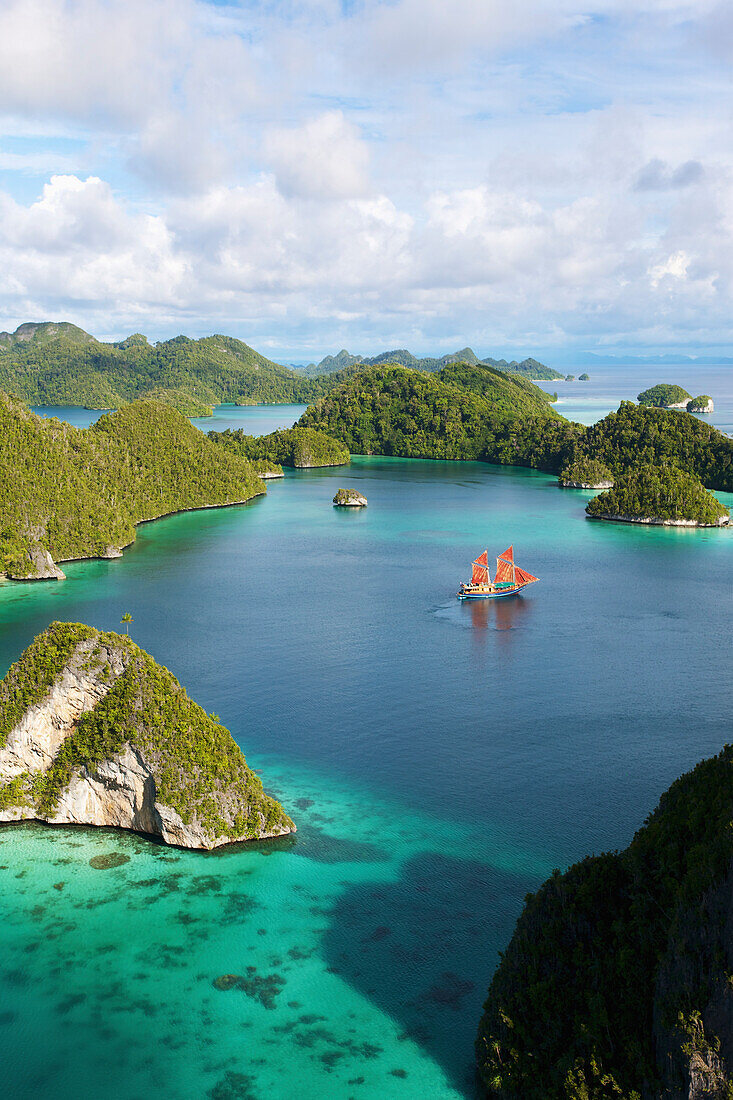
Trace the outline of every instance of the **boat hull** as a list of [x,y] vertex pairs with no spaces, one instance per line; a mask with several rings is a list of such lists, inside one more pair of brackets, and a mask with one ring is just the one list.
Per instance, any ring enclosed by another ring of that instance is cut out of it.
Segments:
[[457,592],[457,598],[461,600],[470,599],[491,599],[510,598],[519,595],[527,585],[522,585],[510,590],[490,592],[479,592],[475,593],[469,592]]

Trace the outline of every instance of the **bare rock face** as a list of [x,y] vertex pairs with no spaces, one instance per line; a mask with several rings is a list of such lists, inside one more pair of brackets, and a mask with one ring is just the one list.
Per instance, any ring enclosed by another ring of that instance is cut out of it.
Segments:
[[[286,835],[296,828],[276,801],[263,792],[261,781],[249,768],[230,734],[189,699],[174,677],[128,639],[72,624],[52,624],[13,666],[0,686],[0,743],[0,822],[34,819],[56,824],[115,826],[161,837],[167,843],[189,848],[211,849],[231,842]],[[37,691],[31,678],[44,675],[54,661],[58,662],[49,684]],[[28,705],[17,714],[18,697],[28,697]],[[196,764],[189,764],[194,740]],[[171,787],[170,774],[178,776]]]
[[594,489],[599,490],[612,488],[614,484],[612,479],[594,482],[584,481],[578,481],[560,478],[559,477],[558,482],[561,487],[577,488],[582,489]]
[[611,513],[596,513],[591,518],[652,526],[686,527],[690,528],[703,527],[720,527],[725,526],[729,523],[730,517],[726,515],[719,517],[715,523],[706,524],[693,519],[673,519],[654,516],[642,516]]
[[341,507],[363,507],[367,505],[367,498],[354,489],[342,489],[340,488],[333,499],[333,505]]
[[26,559],[20,566],[8,571],[8,576],[13,580],[65,579],[65,574],[54,562],[49,552],[41,544],[36,544],[27,554]]

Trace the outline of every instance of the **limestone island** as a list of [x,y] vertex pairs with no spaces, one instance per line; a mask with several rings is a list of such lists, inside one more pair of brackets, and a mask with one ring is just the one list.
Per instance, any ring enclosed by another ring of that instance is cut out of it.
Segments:
[[612,472],[604,463],[590,458],[583,457],[562,468],[558,478],[558,484],[563,487],[586,489],[607,489],[613,487],[614,481]]
[[53,824],[114,826],[158,837],[169,844],[192,849],[212,849],[229,843],[282,836],[295,831],[295,826],[278,802],[264,792],[261,780],[251,771],[229,731],[188,697],[176,678],[127,637],[76,623],[53,623],[33,641],[0,683],[0,821],[38,820]]
[[333,499],[333,505],[341,507],[363,507],[367,505],[367,498],[354,489],[346,489],[340,488]]
[[582,381],[586,381],[590,380],[590,377],[588,373],[583,373],[579,375],[579,380]]
[[674,384],[658,384],[638,394],[637,399],[640,404],[667,409],[686,409],[692,396],[681,386]]
[[214,445],[178,411],[156,400],[139,400],[102,416],[89,428],[79,429],[57,419],[40,417],[11,397],[0,393],[0,513],[3,522],[0,540],[0,574],[15,580],[65,579],[59,562],[89,558],[119,559],[123,548],[135,541],[137,525],[175,512],[240,504],[266,492],[266,488],[249,461]]
[[699,395],[688,402],[686,407],[688,412],[702,413],[706,414],[714,412],[714,404],[712,398],[708,395]]
[[350,462],[350,453],[345,446],[326,432],[310,427],[296,425],[292,428],[278,430],[265,436],[256,437],[245,434],[242,429],[208,433],[208,438],[236,456],[247,459],[257,464],[268,463],[300,469],[344,465]]
[[631,469],[615,480],[614,486],[591,500],[586,507],[587,514],[592,518],[641,524],[688,527],[719,527],[729,523],[730,513],[702,484],[698,478],[673,467],[663,467],[646,465]]
[[491,983],[476,1044],[479,1072],[487,1096],[504,1100],[725,1100],[733,1094],[733,846],[731,828],[733,813],[733,746],[726,746],[718,756],[703,761],[672,785],[626,849],[588,857],[561,874],[558,870],[527,901]]

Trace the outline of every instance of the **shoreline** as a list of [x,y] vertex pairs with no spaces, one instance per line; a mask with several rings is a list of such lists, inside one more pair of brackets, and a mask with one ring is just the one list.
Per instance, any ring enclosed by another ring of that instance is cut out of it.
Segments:
[[722,517],[720,522],[714,523],[701,523],[697,520],[681,519],[664,519],[660,517],[638,517],[607,513],[587,515],[587,519],[651,526],[659,526],[708,529],[720,529],[729,525],[729,517]]
[[[139,520],[134,525],[135,529],[143,525],[176,515],[198,511],[241,506],[266,495],[266,486],[262,490],[243,500],[196,506],[177,509]],[[136,539],[133,539],[118,549],[118,553],[104,555],[94,554],[52,559],[55,565],[71,562],[90,561],[113,561],[123,557],[123,551],[136,543]],[[0,573],[0,580],[21,584],[62,579],[51,577],[13,577],[5,573]]]

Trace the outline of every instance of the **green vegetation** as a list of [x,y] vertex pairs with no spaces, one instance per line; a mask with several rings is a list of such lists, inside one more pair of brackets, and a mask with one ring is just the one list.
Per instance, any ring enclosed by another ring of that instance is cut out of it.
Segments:
[[559,480],[561,484],[567,482],[590,487],[594,487],[613,482],[613,475],[610,469],[603,463],[594,459],[580,458],[567,465],[560,471]]
[[622,517],[630,519],[653,518],[671,521],[693,521],[700,525],[717,525],[729,516],[728,510],[710,493],[704,488],[698,478],[673,467],[640,466],[629,471],[617,479],[613,487],[603,492],[588,503],[585,511],[592,517]]
[[[70,660],[113,683],[110,690],[92,710],[85,713],[63,742],[49,770],[15,779],[0,790],[0,805],[27,805],[39,816],[50,817],[73,776],[82,767],[91,768],[119,754],[127,742],[142,754],[155,779],[157,802],[175,809],[186,825],[200,825],[211,840],[224,836],[256,837],[279,828],[290,829],[293,824],[276,801],[264,793],[260,779],[248,768],[244,757],[228,731],[190,699],[175,677],[125,636],[98,631],[80,624],[54,623],[31,644],[0,685],[0,729],[10,732],[27,706],[40,699]],[[124,671],[117,678],[111,663],[121,659]],[[44,669],[42,689],[35,676],[38,668]]]
[[579,380],[584,381],[590,380],[590,376],[586,373],[582,373],[579,377]]
[[[733,749],[729,745],[716,758],[704,761],[672,785],[626,851],[587,858],[562,875],[558,870],[527,902],[490,986],[476,1046],[480,1074],[489,1095],[508,1100],[639,1100],[643,1097],[690,1095],[690,1061],[713,1051],[731,1059],[731,1039],[724,1022],[730,995],[726,921],[729,907],[733,801]],[[733,1085],[724,1070],[709,1096],[730,1097]]]
[[519,375],[512,375],[494,368],[480,364],[471,366],[463,363],[456,363],[443,368],[434,376],[442,382],[479,395],[489,400],[497,413],[508,416],[525,415],[546,415],[549,396],[546,392]]
[[575,457],[593,458],[604,463],[617,475],[641,465],[674,466],[696,476],[709,489],[733,492],[733,441],[711,426],[682,412],[639,406],[631,402],[622,402],[617,412],[609,414],[594,425],[579,432]]
[[708,395],[699,395],[693,398],[688,402],[686,407],[688,412],[705,412],[712,404],[712,398]]
[[565,381],[573,381],[575,380],[575,376],[571,374],[567,374],[565,377]]
[[245,501],[265,489],[246,459],[228,453],[208,440],[175,410],[152,401],[140,401],[103,416],[86,431],[55,420],[38,417],[5,395],[0,393],[0,468],[7,473],[0,481],[0,570],[15,576],[32,576],[31,553],[42,545],[56,561],[95,556],[112,556],[135,539],[135,524],[172,512]]
[[350,461],[350,455],[347,449],[335,439],[323,432],[312,428],[295,426],[289,429],[278,430],[266,436],[256,437],[246,435],[241,428],[235,431],[227,429],[223,432],[208,432],[208,438],[231,452],[256,462],[298,468],[344,465]]
[[151,346],[145,337],[138,333],[116,344],[104,344],[69,323],[23,324],[14,334],[0,333],[0,388],[23,401],[41,405],[70,404],[109,409],[144,396],[161,400],[187,415],[209,415],[214,404],[228,402],[242,404],[299,402],[312,400],[325,390],[323,383],[309,381],[302,376],[269,360],[239,340],[219,335],[193,340],[182,336]]
[[[304,413],[298,425],[319,429],[342,441],[352,453],[443,459],[483,459],[493,462],[531,466],[557,471],[573,449],[579,426],[571,425],[556,414],[545,397],[524,391],[525,382],[482,368],[479,373],[487,391],[480,395],[421,372],[394,367],[374,367],[349,377]],[[466,372],[460,367],[456,376],[466,379]],[[490,381],[493,372],[499,376],[495,382]]]
[[639,404],[663,408],[667,408],[673,405],[678,405],[688,401],[692,396],[679,385],[671,384],[659,384],[640,393],[637,398]]

